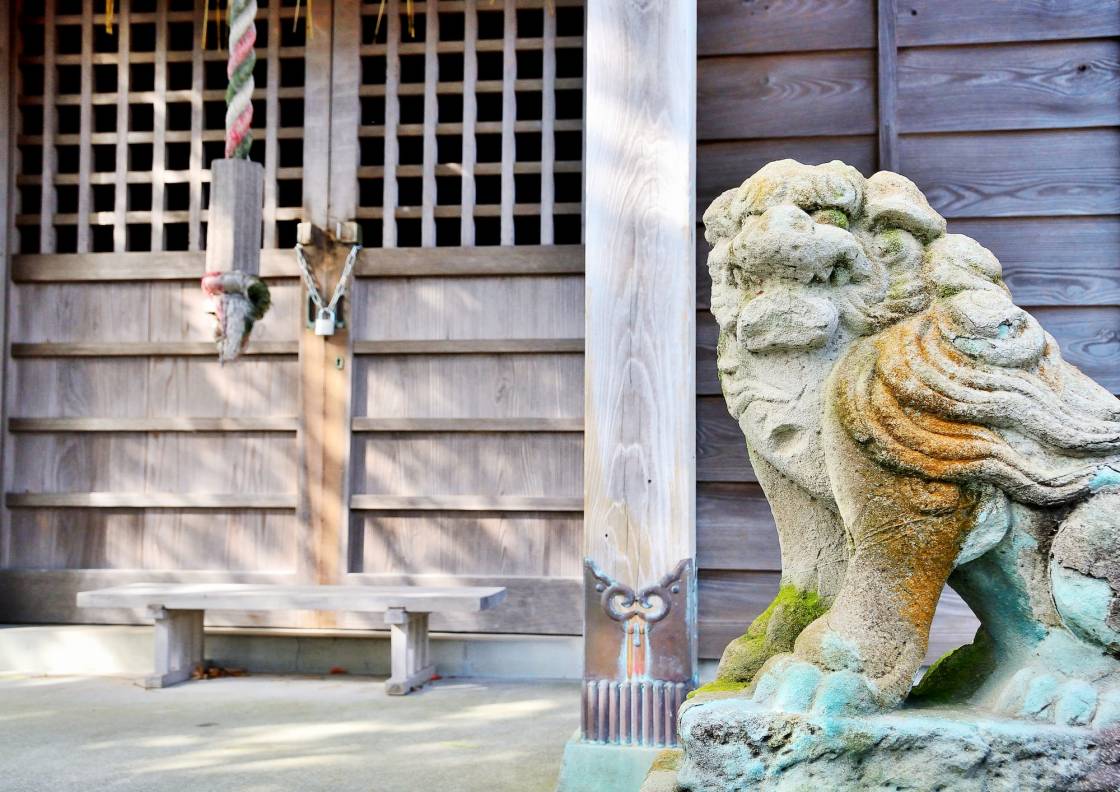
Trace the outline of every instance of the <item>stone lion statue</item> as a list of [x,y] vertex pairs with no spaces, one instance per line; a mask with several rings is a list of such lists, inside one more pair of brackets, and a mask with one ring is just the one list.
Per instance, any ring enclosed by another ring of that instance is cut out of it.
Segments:
[[[720,328],[716,362],[727,404],[745,435],[749,456],[776,518],[784,572],[778,598],[723,655],[717,685],[743,685],[756,702],[786,711],[858,714],[893,708],[908,696],[941,702],[966,701],[996,712],[1072,725],[1107,726],[1120,719],[1120,401],[1062,359],[1057,343],[1032,316],[1015,305],[995,256],[971,238],[946,232],[946,224],[912,182],[891,171],[865,177],[839,160],[814,167],[786,159],[766,165],[740,186],[721,195],[705,213],[713,312]],[[983,624],[973,643],[941,659],[912,692],[913,680],[923,660],[934,610],[946,581],[964,598]]]

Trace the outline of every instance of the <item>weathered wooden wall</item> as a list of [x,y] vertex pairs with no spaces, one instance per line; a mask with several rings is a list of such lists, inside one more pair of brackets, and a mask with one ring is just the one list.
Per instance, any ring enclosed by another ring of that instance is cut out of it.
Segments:
[[[273,309],[255,329],[248,358],[220,368],[198,279],[203,269],[209,161],[221,155],[226,53],[201,43],[201,3],[185,0],[119,0],[111,35],[88,0],[24,0],[17,12],[15,195],[8,375],[4,521],[0,526],[0,621],[132,621],[140,614],[77,611],[72,597],[78,589],[140,579],[508,583],[508,604],[484,615],[433,621],[437,629],[574,634],[580,631],[579,583],[582,533],[583,255],[580,240],[582,2],[448,0],[415,4],[415,37],[409,34],[404,2],[391,2],[381,32],[375,36],[378,1],[315,2],[310,39],[289,0],[260,2],[254,158],[265,164],[263,273],[272,287]],[[366,240],[347,303],[348,332],[329,344],[308,334],[292,245],[301,218],[332,229],[335,220],[358,219]],[[213,614],[214,623],[308,625],[292,615]],[[379,626],[366,619],[343,619],[338,627]]]
[[[556,243],[579,238],[582,43],[579,17],[539,15],[545,0],[517,3],[540,16],[506,15],[502,3],[444,0],[440,9],[465,21],[427,37],[424,3],[416,3],[418,39],[409,39],[399,15],[387,18],[391,44],[372,39],[377,1],[341,4],[360,26],[359,74],[338,72],[338,92],[357,84],[360,102],[344,133],[323,122],[324,96],[306,87],[345,39],[328,26],[305,60],[303,29],[292,32],[293,3],[262,3],[255,158],[266,164],[263,272],[272,280],[276,305],[253,339],[257,354],[225,370],[211,360],[208,319],[195,280],[202,270],[207,163],[221,146],[223,54],[191,45],[159,55],[158,30],[200,24],[198,4],[118,0],[118,14],[136,16],[109,37],[82,0],[42,0],[22,5],[43,38],[21,33],[11,94],[12,242],[5,473],[8,497],[0,532],[0,606],[6,619],[89,619],[71,607],[77,588],[133,578],[249,579],[292,577],[308,549],[296,516],[300,300],[290,246],[306,205],[355,206],[368,246],[353,299],[349,511],[341,569],[357,579],[503,580],[515,586],[515,601],[483,619],[441,627],[573,633],[579,630],[578,582],[582,517],[582,252]],[[1120,10],[1108,0],[990,4],[959,0],[914,0],[894,8],[896,58],[881,50],[873,0],[699,0],[698,208],[772,158],[843,159],[870,174],[885,155],[921,185],[955,230],[972,235],[999,254],[1014,292],[1060,340],[1069,359],[1120,391],[1120,149],[1117,56]],[[768,600],[776,585],[778,556],[771,518],[717,390],[702,238],[698,247],[697,512],[702,656],[713,657]],[[940,644],[966,639],[970,622],[952,602],[941,619]],[[419,245],[499,245],[503,247],[424,250]],[[358,164],[352,181],[336,170],[342,161]]]
[[[1065,357],[1115,391],[1120,391],[1120,126],[1120,6],[1112,0],[989,3],[963,0],[699,0],[698,211],[768,161],[787,157],[814,163],[840,158],[867,174],[886,166],[913,178],[949,222],[950,231],[971,235],[998,255],[1018,304],[1029,307],[1061,344]],[[776,587],[779,558],[771,516],[744,454],[741,435],[723,406],[714,366],[715,323],[707,312],[706,244],[698,240],[698,554],[701,571],[701,654],[713,658],[767,602]],[[975,623],[955,595],[944,599],[934,631],[932,653],[969,639]]]

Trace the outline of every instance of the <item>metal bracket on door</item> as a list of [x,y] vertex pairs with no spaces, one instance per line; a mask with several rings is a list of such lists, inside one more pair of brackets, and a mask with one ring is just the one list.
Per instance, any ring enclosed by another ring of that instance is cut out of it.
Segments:
[[[361,247],[362,229],[358,221],[336,221],[333,234],[316,227],[310,222],[304,221],[297,224],[297,242],[299,246],[322,246],[330,243]],[[306,312],[305,319],[306,329],[317,331],[316,322],[322,320],[322,310],[309,294],[306,300]],[[345,294],[339,298],[332,316],[334,329],[346,329],[345,318]]]

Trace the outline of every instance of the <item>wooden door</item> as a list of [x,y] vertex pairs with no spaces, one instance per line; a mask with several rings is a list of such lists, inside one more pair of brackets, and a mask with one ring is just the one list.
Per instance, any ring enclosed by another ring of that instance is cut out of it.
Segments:
[[330,215],[344,221],[352,205],[366,241],[352,298],[350,411],[345,443],[351,450],[340,560],[341,578],[356,582],[507,585],[511,595],[503,608],[480,615],[432,616],[435,629],[574,634],[580,631],[579,575],[582,531],[583,263],[580,228],[582,77],[582,2],[463,2],[417,3],[412,34],[401,3],[390,2],[381,37],[375,36],[377,3],[335,11]]
[[[209,161],[221,155],[225,54],[216,50],[213,19],[204,48],[201,4],[190,0],[118,0],[111,32],[90,5],[79,0],[25,0],[13,13],[12,241],[5,447],[6,506],[0,532],[0,609],[9,621],[136,621],[140,613],[79,611],[72,606],[76,590],[137,580],[506,582],[512,603],[494,614],[435,624],[441,629],[577,633],[582,441],[582,250],[580,242],[582,7],[577,3],[445,1],[429,19],[425,3],[415,3],[415,36],[396,2],[377,31],[377,2],[317,2],[308,21],[290,0],[260,0],[254,158],[266,166],[262,273],[269,278],[275,304],[241,363],[218,366],[197,279],[203,268]],[[326,229],[356,218],[366,243],[348,301],[346,331],[325,342],[305,331],[304,302],[292,249],[300,219]],[[215,614],[215,623],[331,626],[294,615]]]

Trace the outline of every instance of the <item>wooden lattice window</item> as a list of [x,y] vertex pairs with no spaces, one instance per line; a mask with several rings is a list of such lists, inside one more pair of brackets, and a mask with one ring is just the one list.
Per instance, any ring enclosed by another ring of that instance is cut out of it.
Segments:
[[[111,30],[106,29],[99,5],[89,0],[24,0],[19,16],[16,252],[61,253],[198,250],[204,248],[210,161],[223,156],[225,71],[227,53],[216,45],[225,32],[210,14],[207,48],[203,48],[203,4],[197,0],[118,0]],[[304,58],[304,30],[296,21],[295,0],[261,0],[257,24],[258,48],[254,159],[265,164],[264,246],[269,247],[294,245],[296,225],[301,216]]]
[[402,2],[391,2],[379,33],[376,29],[379,1],[369,0],[363,6],[362,63],[359,190],[360,215],[366,244],[383,247],[579,243],[581,235],[583,8],[580,2],[503,3],[480,0],[440,1],[437,14],[425,14],[429,4],[418,4],[411,25]]
[[[444,0],[434,15],[419,1],[410,22],[404,2],[393,1],[379,31],[375,28],[380,0],[366,0],[362,7],[359,214],[366,246],[494,245],[579,243],[581,237],[583,10],[580,0],[530,0],[523,2]],[[203,4],[197,0],[116,0],[112,30],[106,29],[100,6],[87,0],[26,0],[19,11],[16,253],[63,253],[201,250],[205,245],[210,161],[223,155],[225,52],[217,47],[226,32],[211,15],[203,47]],[[254,159],[265,164],[264,247],[289,247],[302,214],[305,60],[305,32],[296,0],[259,0]]]

